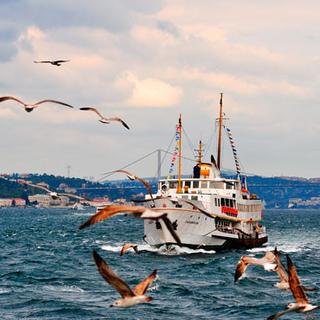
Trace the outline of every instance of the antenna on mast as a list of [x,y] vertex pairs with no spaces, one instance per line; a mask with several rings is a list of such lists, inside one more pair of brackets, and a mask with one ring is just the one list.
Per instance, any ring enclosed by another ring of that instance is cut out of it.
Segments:
[[201,140],[199,142],[199,148],[194,150],[197,152],[198,156],[197,162],[200,164],[201,162],[202,164],[203,152],[203,144]]
[[220,93],[220,104],[219,121],[219,129],[218,142],[218,146],[217,163],[217,167],[220,171],[221,167],[221,149],[222,133],[222,129],[223,113],[222,108],[223,110],[223,101],[222,103],[223,97],[223,93]]

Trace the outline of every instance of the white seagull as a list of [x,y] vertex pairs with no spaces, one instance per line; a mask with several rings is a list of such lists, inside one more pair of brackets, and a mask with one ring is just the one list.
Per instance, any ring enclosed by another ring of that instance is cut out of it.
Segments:
[[169,218],[166,216],[169,214],[159,211],[155,211],[142,206],[113,205],[109,205],[104,208],[100,210],[79,227],[80,230],[84,228],[88,227],[98,222],[108,219],[117,214],[122,213],[127,213],[132,214],[137,217],[144,219],[156,220],[162,219],[166,226],[168,230],[177,243],[181,245],[181,241],[179,237],[176,233]]
[[253,257],[247,256],[242,256],[237,265],[234,277],[234,282],[238,282],[237,281],[244,273],[249,265],[256,265],[261,266],[267,271],[276,271],[277,265],[275,261],[275,256],[274,252],[270,251],[268,251],[262,258],[258,259]]
[[9,100],[13,100],[24,106],[25,111],[30,112],[34,109],[45,103],[53,103],[62,105],[70,108],[74,108],[74,107],[66,103],[60,101],[49,99],[42,100],[33,104],[28,104],[17,98],[12,96],[4,96],[0,97],[0,102],[3,102]]
[[121,123],[125,128],[130,129],[128,125],[120,118],[116,117],[110,117],[108,118],[103,116],[96,108],[92,107],[83,107],[79,109],[83,111],[91,111],[96,113],[100,118],[99,120],[101,123],[108,124],[113,121],[117,121]]
[[93,257],[96,264],[99,272],[104,279],[113,287],[119,292],[122,298],[114,302],[110,307],[120,307],[124,308],[132,306],[138,304],[152,301],[152,298],[145,296],[146,291],[155,278],[157,274],[157,270],[155,270],[146,278],[136,286],[132,290],[127,283],[120,278],[102,258],[94,249],[93,253]]
[[290,289],[296,302],[294,303],[289,303],[286,309],[275,314],[267,318],[267,320],[274,320],[289,312],[293,312],[294,311],[300,313],[306,313],[319,308],[319,306],[315,306],[310,304],[308,299],[302,286],[295,267],[289,255],[287,255],[287,260],[289,280]]
[[145,180],[141,178],[136,175],[133,174],[128,171],[120,169],[112,172],[110,173],[123,173],[127,175],[128,179],[132,180],[130,181],[136,180],[140,181],[145,187],[147,190],[149,194],[151,199],[153,202],[154,204],[154,199],[152,194],[152,190],[150,184]]
[[42,60],[38,61],[32,61],[35,63],[46,63],[56,66],[61,66],[62,63],[65,63],[71,61],[69,60]]
[[51,198],[55,200],[60,198],[59,197],[59,196],[57,192],[52,191],[46,187],[41,185],[35,184],[30,183],[25,181],[18,181],[19,184],[28,185],[26,186],[32,187],[46,191],[49,196],[51,196]]

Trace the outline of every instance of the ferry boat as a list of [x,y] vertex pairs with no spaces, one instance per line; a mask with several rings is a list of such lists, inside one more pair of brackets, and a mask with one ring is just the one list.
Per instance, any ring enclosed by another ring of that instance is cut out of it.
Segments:
[[[251,248],[263,245],[268,241],[266,229],[262,224],[262,218],[263,202],[254,194],[250,193],[246,181],[246,176],[241,174],[240,167],[231,133],[229,129],[224,125],[224,117],[222,99],[224,94],[220,95],[220,111],[218,120],[219,128],[217,162],[212,155],[209,162],[203,162],[203,147],[201,141],[199,145],[197,162],[193,169],[192,177],[182,177],[182,121],[180,116],[176,134],[177,145],[178,173],[177,177],[170,177],[159,180],[157,193],[144,196],[146,197],[139,203],[147,207],[167,213],[173,227],[181,241],[181,246],[188,247],[193,249],[218,250],[229,248]],[[144,220],[144,240],[150,245],[155,247],[177,245],[163,221]],[[221,173],[221,144],[223,127],[228,131],[236,166],[237,176],[233,178],[223,177]]]

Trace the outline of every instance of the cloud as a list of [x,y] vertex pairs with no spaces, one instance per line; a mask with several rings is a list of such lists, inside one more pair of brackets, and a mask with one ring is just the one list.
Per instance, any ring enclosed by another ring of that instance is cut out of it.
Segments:
[[16,113],[12,110],[8,108],[4,108],[3,106],[0,106],[0,119],[12,119],[17,117]]
[[[31,102],[46,98],[54,98],[79,107],[93,105],[106,115],[122,116],[132,129],[126,133],[117,125],[101,126],[94,115],[48,105],[30,114],[25,113],[21,107],[2,103],[0,107],[0,134],[7,137],[8,142],[2,139],[1,146],[9,144],[13,152],[4,152],[3,159],[8,170],[21,171],[39,167],[36,158],[29,157],[28,163],[22,164],[15,160],[17,142],[27,136],[30,144],[23,150],[47,159],[48,171],[64,171],[64,161],[74,162],[79,174],[92,175],[117,167],[119,159],[133,161],[141,155],[170,141],[178,113],[182,113],[186,128],[194,139],[207,136],[213,122],[212,107],[218,107],[219,92],[224,92],[225,110],[236,126],[235,134],[243,156],[261,172],[269,173],[286,167],[286,162],[292,161],[303,176],[317,170],[316,166],[302,167],[293,157],[280,159],[278,163],[261,160],[269,157],[267,145],[281,151],[284,142],[290,154],[298,151],[291,141],[302,141],[300,153],[306,154],[316,146],[319,126],[314,125],[314,119],[319,118],[320,80],[318,73],[319,62],[316,54],[320,49],[317,32],[319,25],[317,13],[320,6],[314,0],[311,7],[285,0],[279,5],[275,0],[254,2],[248,0],[217,2],[206,0],[196,2],[176,0],[159,1],[139,0],[110,1],[96,0],[92,2],[78,0],[76,7],[71,0],[0,1],[0,58],[1,72],[0,89],[1,95],[14,95]],[[71,58],[71,62],[60,67],[33,64],[33,60]],[[153,174],[153,164],[147,164],[139,174]],[[84,143],[88,149],[88,156],[82,152]],[[131,147],[139,139],[139,149]],[[155,118],[162,126],[153,125]],[[297,118],[302,124],[297,131]],[[15,131],[8,136],[8,130]],[[320,157],[320,151],[313,152]],[[121,146],[116,147],[119,139]],[[115,156],[110,156],[110,149]]]
[[174,86],[168,83],[158,79],[150,78],[145,78],[141,80],[136,77],[133,73],[127,73],[126,79],[131,86],[132,90],[131,95],[128,100],[128,105],[134,107],[172,107],[178,104],[181,99],[183,93],[182,89],[177,86]]

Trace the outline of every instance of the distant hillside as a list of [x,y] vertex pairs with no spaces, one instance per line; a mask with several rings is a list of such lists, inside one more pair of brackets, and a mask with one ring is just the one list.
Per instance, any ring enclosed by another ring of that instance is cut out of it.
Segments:
[[100,188],[106,188],[102,184],[91,182],[87,180],[79,178],[70,178],[61,176],[57,176],[45,174],[25,174],[21,175],[16,173],[17,174],[7,175],[0,180],[0,198],[10,198],[14,197],[25,198],[26,194],[30,195],[38,193],[44,193],[46,192],[36,188],[25,186],[14,181],[20,179],[36,184],[41,182],[47,184],[52,191],[57,191],[57,190],[61,184],[73,189],[75,189],[78,194],[78,190],[85,190],[85,195],[89,197],[95,197],[96,191],[91,194],[90,189],[94,190]]
[[[251,193],[255,194],[261,199],[265,201],[266,208],[287,208],[291,199],[296,199],[307,200],[320,197],[320,184],[320,179],[316,178],[311,179],[284,177],[271,177],[251,176],[247,178],[248,187]],[[134,181],[120,180],[118,181],[108,181],[108,187],[111,199],[122,198],[129,200],[136,197],[140,198],[147,192],[141,183]],[[320,208],[320,198],[319,199],[319,205],[317,200],[308,201],[309,205],[306,207],[316,208]],[[148,179],[153,190],[156,191],[157,187],[155,179]]]
[[[61,184],[64,184],[71,188],[75,189],[76,194],[86,197],[90,199],[97,197],[107,197],[111,200],[122,198],[129,200],[142,198],[146,193],[146,189],[140,182],[127,180],[108,181],[102,184],[88,181],[84,179],[76,178],[70,178],[45,174],[41,175],[35,174],[23,175],[15,174],[7,177],[5,179],[0,179],[0,198],[13,197],[19,197],[24,198],[28,195],[41,192],[42,191],[34,188],[27,188],[15,182],[9,180],[22,178],[36,184],[40,182],[47,183],[52,191],[56,191]],[[289,203],[295,206],[299,206],[315,208],[320,208],[320,178],[309,179],[292,177],[272,177],[250,176],[247,179],[249,189],[251,193],[255,193],[259,198],[264,200],[267,208],[288,208]],[[155,193],[157,188],[156,179],[148,179],[153,190]]]
[[14,182],[9,181],[2,179],[0,179],[0,198],[23,198],[24,192],[24,186],[18,184]]

